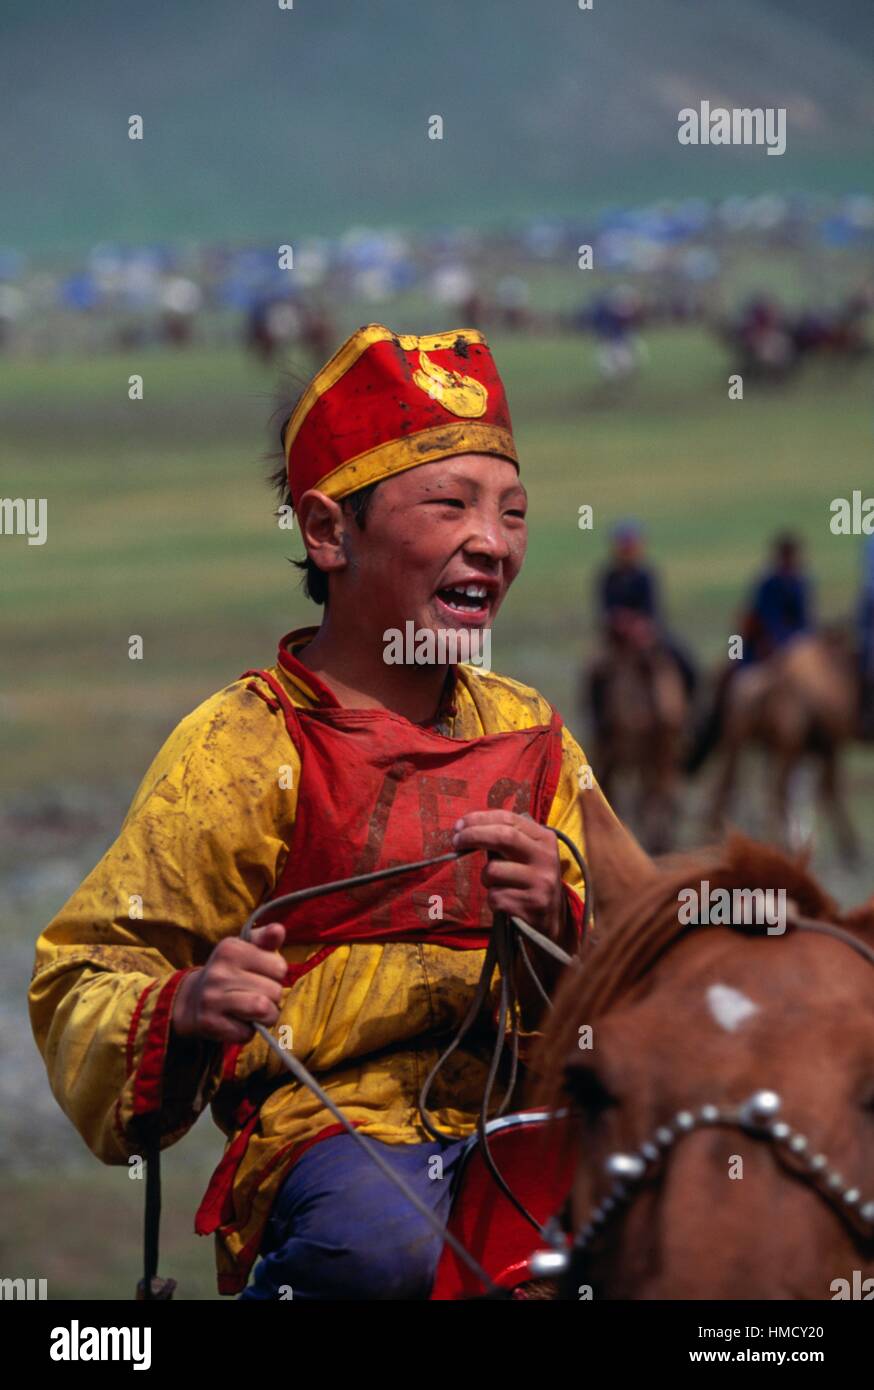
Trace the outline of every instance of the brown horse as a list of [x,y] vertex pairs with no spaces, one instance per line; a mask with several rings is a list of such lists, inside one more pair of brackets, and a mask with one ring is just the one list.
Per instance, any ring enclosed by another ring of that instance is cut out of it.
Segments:
[[858,842],[843,795],[840,778],[840,755],[844,745],[857,733],[858,689],[852,653],[839,633],[822,633],[799,637],[762,663],[736,672],[727,691],[720,752],[721,764],[712,795],[710,821],[714,828],[722,825],[729,813],[736,786],[741,755],[748,746],[757,743],[765,747],[768,757],[770,832],[777,843],[789,846],[794,842],[791,818],[792,786],[804,762],[812,760],[819,770],[818,800],[830,818],[841,853],[849,863],[858,858]]
[[594,716],[595,732],[591,762],[606,797],[612,802],[626,790],[631,789],[629,816],[646,848],[660,854],[671,848],[679,809],[681,763],[689,712],[689,700],[676,660],[662,643],[655,640],[612,642],[580,683],[580,703],[588,696]]
[[[578,1237],[567,1294],[612,1299],[828,1299],[874,1292],[874,903],[844,919],[841,937],[837,907],[804,869],[777,850],[736,837],[723,846],[651,862],[594,791],[585,794],[587,851],[593,871],[596,930],[565,974],[534,1063],[542,1076],[537,1102],[554,1106],[569,1101],[581,1111],[580,1160],[565,1223]],[[785,889],[789,927],[782,936],[751,927],[681,925],[679,896],[707,880],[711,896],[719,889]]]

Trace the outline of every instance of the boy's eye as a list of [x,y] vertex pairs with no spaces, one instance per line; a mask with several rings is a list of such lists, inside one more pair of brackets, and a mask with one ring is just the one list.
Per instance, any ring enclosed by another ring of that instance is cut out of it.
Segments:
[[518,517],[524,520],[527,514],[524,509],[509,509],[506,514],[510,516]]
[[459,498],[435,498],[429,500],[425,505],[437,505],[448,506],[458,508],[462,508],[466,505],[463,500]]

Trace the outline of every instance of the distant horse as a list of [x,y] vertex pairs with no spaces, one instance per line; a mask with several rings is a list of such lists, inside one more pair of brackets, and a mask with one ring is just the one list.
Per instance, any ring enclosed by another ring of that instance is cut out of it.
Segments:
[[860,294],[850,297],[835,310],[805,311],[792,322],[792,335],[796,349],[801,356],[820,356],[846,366],[847,362],[858,362],[871,353],[871,345],[866,336],[865,325],[870,306],[867,295]]
[[736,370],[743,376],[763,381],[783,382],[799,369],[805,360],[819,358],[846,366],[863,360],[872,350],[865,331],[866,317],[870,309],[869,296],[863,293],[851,297],[834,309],[806,309],[796,316],[772,299],[760,298],[748,303],[736,317],[715,321],[715,330],[732,353]]
[[328,360],[335,337],[335,330],[330,316],[324,306],[312,303],[304,306],[299,335],[300,344],[311,356],[317,368]]
[[633,800],[629,816],[647,849],[656,854],[670,849],[679,808],[681,762],[689,716],[689,699],[678,665],[670,651],[656,639],[644,645],[630,641],[612,643],[581,678],[579,696],[581,704],[589,703],[595,718],[591,762],[606,797],[612,802],[620,786],[631,787]]
[[[717,847],[651,862],[594,791],[583,794],[596,929],[562,981],[534,1061],[542,1076],[537,1103],[579,1109],[576,1175],[562,1224],[577,1238],[563,1296],[602,1299],[828,1299],[874,1295],[874,900],[845,919],[811,876],[778,850],[737,837]],[[679,895],[706,882],[712,895],[719,890],[785,890],[787,928],[783,936],[750,926],[681,926]]]
[[722,764],[714,789],[710,814],[711,826],[720,827],[730,811],[742,750],[754,742],[764,746],[769,756],[769,802],[772,833],[777,842],[790,846],[793,834],[790,821],[792,783],[805,760],[813,760],[819,767],[819,799],[831,820],[842,855],[851,863],[858,855],[858,842],[843,795],[840,779],[840,752],[858,730],[858,677],[853,653],[839,633],[822,633],[797,637],[765,661],[738,671],[727,690],[720,749]]
[[792,327],[782,307],[773,300],[759,298],[747,304],[738,316],[716,322],[716,331],[732,354],[735,370],[745,378],[777,383],[785,381],[800,365],[801,356],[792,334]]

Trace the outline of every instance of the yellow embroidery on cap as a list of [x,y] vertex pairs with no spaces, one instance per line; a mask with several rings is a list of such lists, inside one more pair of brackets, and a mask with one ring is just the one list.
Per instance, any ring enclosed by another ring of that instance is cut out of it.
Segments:
[[482,416],[487,409],[488,395],[486,387],[474,378],[454,371],[447,370],[429,359],[426,352],[419,350],[419,368],[413,375],[413,382],[451,413],[460,417],[473,418]]

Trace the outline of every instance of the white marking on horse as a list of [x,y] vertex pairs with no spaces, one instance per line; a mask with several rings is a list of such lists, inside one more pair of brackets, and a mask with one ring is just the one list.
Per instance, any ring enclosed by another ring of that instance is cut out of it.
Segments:
[[710,1011],[716,1022],[725,1030],[732,1032],[750,1017],[759,1011],[759,1007],[740,991],[723,984],[716,984],[708,987],[706,996]]

